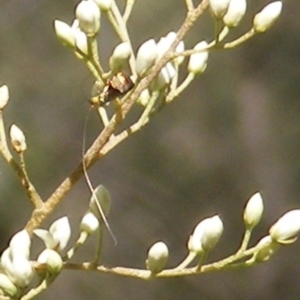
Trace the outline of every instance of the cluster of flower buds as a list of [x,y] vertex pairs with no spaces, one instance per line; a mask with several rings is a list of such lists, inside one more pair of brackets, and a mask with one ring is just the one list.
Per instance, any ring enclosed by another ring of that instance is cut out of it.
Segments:
[[[83,0],[76,6],[75,17],[72,27],[61,21],[56,20],[54,24],[56,35],[62,43],[72,48],[78,57],[94,63],[98,63],[98,54],[92,53],[94,48],[89,42],[100,30],[101,12],[106,13],[111,10],[110,16],[114,16],[115,21],[110,21],[117,33],[121,36],[120,32],[127,33],[121,38],[122,42],[116,46],[109,60],[109,71],[105,74],[101,66],[92,67],[92,73],[97,72],[96,81],[100,81],[100,90],[92,91],[92,106],[103,105],[110,101],[122,96],[134,88],[134,83],[147,76],[158,62],[170,49],[177,37],[176,32],[170,32],[156,41],[152,38],[144,42],[138,49],[135,56],[128,34],[125,19],[120,23],[121,16],[116,17],[111,0]],[[151,111],[159,97],[166,97],[168,103],[190,84],[194,77],[203,73],[206,69],[209,52],[216,44],[220,47],[220,42],[228,33],[230,28],[237,27],[247,11],[247,0],[209,0],[209,9],[212,15],[223,27],[218,27],[218,36],[209,44],[205,41],[198,42],[188,54],[185,53],[185,46],[183,40],[178,43],[170,58],[155,77],[149,86],[141,93],[136,102],[146,107]],[[260,12],[256,14],[253,20],[252,34],[263,32],[270,28],[280,15],[283,2],[277,1],[266,5]],[[187,78],[178,86],[179,68],[183,61],[186,54],[190,56],[187,68]],[[240,41],[237,45],[250,38],[245,35],[232,42]],[[115,84],[118,73],[124,80]],[[91,55],[96,55],[92,60]]]
[[[290,211],[283,215],[276,223],[272,225],[269,231],[269,235],[266,236],[261,239],[256,246],[256,251],[251,259],[256,262],[261,262],[269,260],[277,251],[281,245],[287,245],[295,242],[300,231],[300,209]],[[261,220],[264,208],[263,204],[263,200],[260,193],[256,193],[251,197],[246,206],[244,212],[244,222],[246,229],[252,231],[253,229]]]
[[2,272],[0,275],[0,287],[4,294],[12,297],[16,297],[19,293],[20,289],[24,288],[28,286],[32,280],[34,275],[34,271],[29,260],[31,242],[29,234],[26,230],[22,230],[14,235],[11,240],[7,249],[2,253],[1,258],[1,268]]
[[[209,0],[209,5],[211,13],[215,19],[221,21],[229,28],[237,26],[245,14],[247,8],[247,4],[246,0]],[[282,8],[282,1],[276,1],[265,6],[260,12],[256,14],[253,20],[253,27],[256,32],[263,32],[269,29],[274,23],[278,18],[281,12]]]

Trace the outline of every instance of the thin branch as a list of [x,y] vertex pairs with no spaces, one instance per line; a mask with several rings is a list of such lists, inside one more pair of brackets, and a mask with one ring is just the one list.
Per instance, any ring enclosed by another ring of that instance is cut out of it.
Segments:
[[0,110],[0,152],[6,161],[12,168],[15,172],[19,178],[22,185],[25,189],[28,196],[30,200],[33,204],[36,209],[39,209],[43,204],[43,202],[41,198],[36,190],[34,186],[30,181],[26,172],[25,166],[23,158],[23,155],[21,155],[21,161],[20,165],[16,162],[11,153],[8,147],[7,142],[5,131],[4,121],[3,116],[3,112],[4,111]]
[[[49,216],[57,205],[61,202],[63,198],[68,192],[83,175],[83,163],[88,168],[94,164],[98,160],[102,157],[101,150],[109,141],[116,128],[119,124],[119,119],[114,115],[111,119],[108,125],[100,134],[96,139],[83,158],[84,162],[80,163],[75,169],[58,187],[50,197],[39,210],[34,210],[31,217],[26,226],[26,228],[30,233],[34,229],[39,227],[42,222]],[[185,20],[178,32],[175,40],[169,49],[153,68],[149,75],[142,79],[128,99],[122,106],[120,113],[122,121],[123,120],[132,107],[142,91],[147,88],[160,71],[170,59],[178,44],[185,37],[199,17],[205,10],[208,6],[208,0],[204,0],[199,5]]]

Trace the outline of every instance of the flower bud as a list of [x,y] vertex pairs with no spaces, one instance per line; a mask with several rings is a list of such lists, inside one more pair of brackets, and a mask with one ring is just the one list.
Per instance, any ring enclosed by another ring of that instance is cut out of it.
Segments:
[[162,271],[164,268],[168,259],[169,254],[168,249],[168,248],[165,243],[161,242],[157,242],[152,246],[148,252],[148,256],[146,261],[146,265],[149,270],[150,270],[152,274],[156,274]]
[[55,241],[57,241],[57,247],[59,247],[55,250],[61,251],[65,248],[70,238],[71,234],[71,230],[68,218],[65,216],[53,222],[49,229],[49,232],[52,236]]
[[11,143],[13,148],[17,153],[21,153],[25,151],[27,148],[25,136],[21,129],[14,124],[13,124],[10,129],[10,135]]
[[95,232],[99,227],[99,221],[97,217],[91,212],[87,212],[82,219],[80,225],[80,230],[87,233],[87,234],[91,234]]
[[201,241],[202,247],[204,251],[210,251],[215,247],[221,236],[223,232],[223,224],[220,218],[216,214],[216,216],[210,218],[203,221],[204,222],[203,227],[204,225],[203,235],[202,233]]
[[64,22],[57,20],[55,20],[54,23],[54,27],[55,33],[57,37],[63,45],[73,48],[75,47],[75,36],[74,32],[70,26]]
[[30,237],[27,231],[25,230],[21,230],[23,231],[20,231],[13,236],[9,244],[10,253],[12,257],[19,255],[25,257],[23,258],[29,259],[31,242]]
[[[79,30],[75,32],[76,44],[77,49],[79,49],[84,55],[88,55],[88,48],[87,37],[85,33]],[[82,56],[76,52],[76,53],[81,60],[82,58]]]
[[112,0],[92,0],[99,6],[100,10],[105,12],[109,10],[110,10],[112,4]]
[[51,249],[44,249],[40,254],[38,257],[37,261],[42,264],[46,264],[47,268],[47,270],[51,273],[57,274],[58,273],[61,271],[63,264],[63,262],[61,256],[55,251]]
[[5,270],[7,274],[14,284],[19,287],[25,287],[29,285],[32,279],[34,274],[34,270],[31,265],[30,261],[22,256],[16,255],[18,256],[13,257],[11,262],[11,269],[7,269]]
[[12,282],[9,278],[9,277],[4,274],[0,273],[0,288],[4,293],[5,295],[9,296],[14,299],[15,299],[15,297],[18,293],[18,289]]
[[100,27],[100,16],[101,18],[100,10],[98,6],[94,1],[90,0],[83,0],[77,5],[75,13],[77,18],[79,22],[79,27],[83,32],[89,36],[93,36],[99,31]]
[[111,70],[115,72],[121,71],[127,68],[129,59],[131,55],[131,48],[128,42],[124,42],[116,46],[112,55],[109,60],[109,65]]
[[244,217],[243,215],[245,225],[247,229],[252,229],[260,222],[263,212],[264,208],[263,204],[263,200],[260,194],[261,193],[256,193],[251,197],[246,206],[244,210]]
[[220,218],[217,215],[210,218],[205,219],[198,224],[194,230],[194,231],[188,242],[188,247],[191,252],[195,252],[199,254],[203,251],[211,251],[215,247],[221,236],[223,232],[223,224]]
[[[176,33],[171,31],[171,33],[170,31],[166,37],[166,41],[167,41],[168,48],[173,44],[177,36],[177,34]],[[180,53],[184,51],[185,48],[184,43],[183,41],[180,41],[175,50],[176,53]],[[184,56],[180,56],[174,59],[174,60],[177,65],[179,65],[183,62],[184,58]]]
[[209,0],[209,4],[210,10],[212,14],[216,19],[220,19],[225,15],[227,11],[229,6],[230,0]]
[[96,200],[101,207],[106,217],[109,213],[111,204],[111,197],[109,192],[103,185],[99,185],[95,190],[93,195],[91,197],[89,207],[90,207],[90,211],[100,220],[102,220],[102,217],[99,211],[99,208],[96,202]]
[[282,3],[281,1],[277,1],[269,4],[264,7],[260,12],[255,15],[253,22],[253,26],[256,32],[264,32],[270,28],[275,22],[277,20],[281,13],[282,7]]
[[144,76],[149,69],[154,65],[157,58],[157,51],[156,44],[154,40],[155,39],[150,39],[142,44],[139,48],[137,52],[136,65],[136,71],[139,77],[140,77]]
[[224,24],[229,27],[236,27],[239,23],[245,14],[247,8],[247,4],[246,0],[230,0],[229,6],[227,11],[223,19]]
[[[195,74],[193,75],[198,75],[204,72],[205,68],[206,70],[208,55],[208,51],[206,49],[208,45],[205,41],[203,41],[199,43],[194,47],[194,50],[196,50],[200,51],[200,52],[192,54],[190,57],[188,65],[188,72]],[[201,51],[200,50],[204,49]]]
[[299,210],[294,210],[290,211],[285,214],[270,228],[269,233],[273,240],[274,241],[281,244],[290,244],[296,241],[298,235],[300,231],[300,210],[298,209]]
[[71,234],[71,230],[69,222],[67,217],[63,217],[53,222],[49,229],[49,231],[42,229],[38,229],[34,230],[34,234],[44,241],[46,248],[51,249],[52,249],[59,252],[63,250],[66,246],[69,240]]
[[257,262],[264,262],[270,259],[278,250],[280,246],[278,243],[274,242],[270,236],[266,236],[260,240],[257,245],[258,248],[259,246],[259,250],[254,254],[253,259]]
[[0,87],[0,110],[3,110],[6,105],[7,105],[9,98],[9,91],[7,86],[5,85],[4,85]]

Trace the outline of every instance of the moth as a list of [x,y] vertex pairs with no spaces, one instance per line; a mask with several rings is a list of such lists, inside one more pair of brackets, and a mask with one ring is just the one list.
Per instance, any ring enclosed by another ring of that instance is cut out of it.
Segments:
[[102,106],[111,101],[115,100],[115,99],[124,95],[128,92],[134,87],[134,83],[133,82],[129,76],[123,72],[117,72],[111,79],[107,80],[106,84],[100,94],[96,96],[91,98],[91,102],[92,106]]

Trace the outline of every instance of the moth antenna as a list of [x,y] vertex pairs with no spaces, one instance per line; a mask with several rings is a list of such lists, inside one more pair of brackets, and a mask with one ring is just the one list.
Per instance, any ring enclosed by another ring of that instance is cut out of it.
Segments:
[[90,109],[84,123],[84,130],[82,148],[82,163],[84,176],[89,189],[96,204],[97,208],[104,223],[113,240],[115,245],[117,245],[117,240],[109,224],[102,208],[100,204],[94,189],[88,175],[84,159],[85,150],[86,142],[86,133],[87,125],[91,109]]

